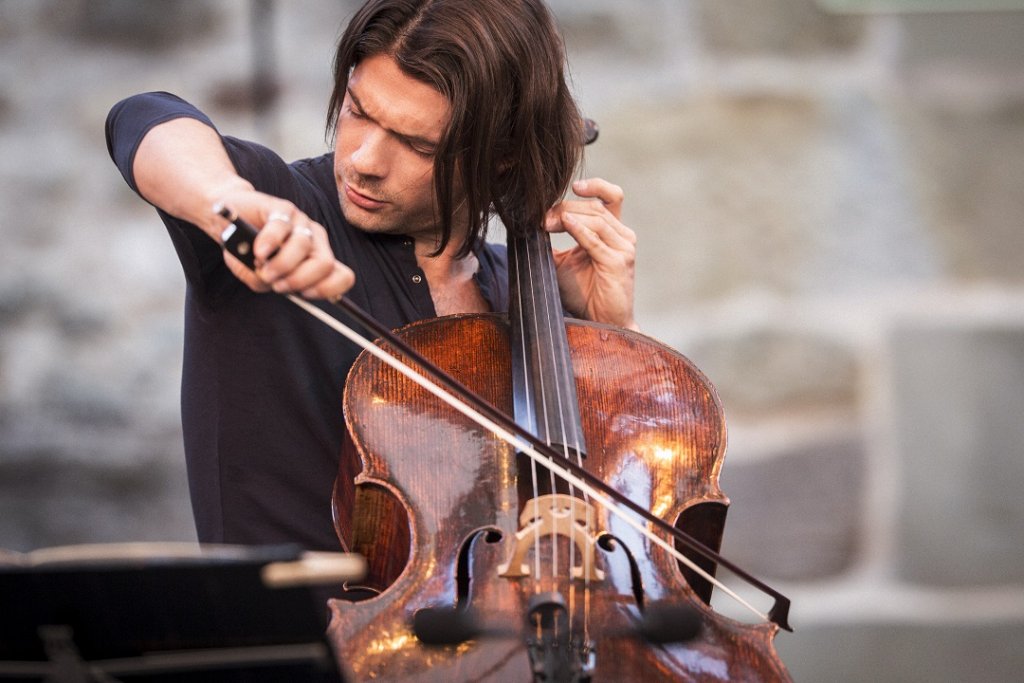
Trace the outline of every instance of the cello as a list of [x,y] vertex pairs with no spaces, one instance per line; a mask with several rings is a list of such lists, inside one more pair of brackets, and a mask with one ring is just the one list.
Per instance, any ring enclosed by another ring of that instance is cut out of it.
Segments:
[[[788,601],[716,554],[727,499],[717,485],[726,440],[721,404],[709,380],[685,357],[644,335],[602,324],[564,319],[546,232],[509,239],[510,315],[467,314],[416,322],[392,334],[368,324],[391,346],[446,387],[437,392],[402,369],[409,365],[368,345],[350,372],[343,401],[353,458],[343,456],[334,494],[334,520],[344,549],[366,554],[372,571],[366,586],[375,596],[359,602],[332,601],[330,635],[343,670],[354,680],[461,681],[465,680],[606,681],[642,680],[787,681],[790,677],[771,644],[779,628],[787,628]],[[764,623],[749,625],[721,616],[708,605],[712,577],[719,564],[777,598]],[[477,395],[469,413],[442,396],[452,393]],[[697,531],[704,544],[678,531],[679,524]],[[702,555],[695,560],[680,553],[681,545]],[[349,305],[345,311],[366,323],[366,316]]]

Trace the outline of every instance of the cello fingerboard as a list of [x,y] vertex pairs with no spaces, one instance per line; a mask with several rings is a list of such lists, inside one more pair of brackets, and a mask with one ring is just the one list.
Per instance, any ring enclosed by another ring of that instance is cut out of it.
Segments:
[[585,456],[586,449],[582,429],[575,381],[566,334],[565,321],[553,259],[549,235],[540,229],[524,237],[509,236],[508,242],[510,290],[510,340],[512,359],[514,417],[518,423],[548,443],[564,446],[571,456]]

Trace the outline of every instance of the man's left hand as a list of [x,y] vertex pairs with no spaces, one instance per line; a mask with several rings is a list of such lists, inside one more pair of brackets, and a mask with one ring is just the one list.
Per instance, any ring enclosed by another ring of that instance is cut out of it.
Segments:
[[555,205],[547,214],[545,228],[549,232],[568,232],[578,244],[570,249],[553,251],[563,305],[573,315],[586,319],[638,330],[634,317],[634,293],[635,233],[620,221],[624,195],[621,188],[602,179],[593,178],[573,182],[573,190],[579,199],[567,199]]

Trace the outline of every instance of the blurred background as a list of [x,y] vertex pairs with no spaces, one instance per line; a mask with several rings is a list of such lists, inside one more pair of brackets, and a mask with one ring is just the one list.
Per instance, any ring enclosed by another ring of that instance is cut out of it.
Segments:
[[[721,486],[732,500],[723,553],[792,598],[794,634],[780,633],[776,645],[797,681],[1018,681],[1024,668],[1024,240],[1024,6],[1010,0],[552,0],[567,41],[576,94],[603,132],[588,154],[585,174],[609,178],[626,189],[625,221],[639,233],[637,305],[642,328],[694,360],[719,388],[731,429]],[[152,210],[128,190],[106,154],[102,125],[112,103],[136,91],[171,90],[206,110],[224,133],[260,140],[291,160],[325,151],[324,123],[334,43],[357,2],[246,0],[0,0],[0,548],[21,551],[58,544],[194,539],[184,471],[178,409],[184,280],[168,237]]]

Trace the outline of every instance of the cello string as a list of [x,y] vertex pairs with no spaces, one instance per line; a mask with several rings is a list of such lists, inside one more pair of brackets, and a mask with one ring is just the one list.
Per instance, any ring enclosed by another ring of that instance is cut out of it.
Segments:
[[[549,394],[546,381],[547,375],[542,368],[538,378],[538,394],[541,405],[539,412],[544,422],[542,434],[546,443],[551,446],[552,425],[547,421],[550,415],[549,404]],[[533,339],[540,339],[542,334],[539,328],[542,312],[536,296],[538,290],[534,287],[524,288],[520,282],[520,296],[526,295],[529,301],[533,324]],[[529,281],[533,282],[538,276],[542,281],[545,286],[543,268],[534,273],[534,262],[533,245],[527,236],[517,241],[525,255],[526,268]],[[557,526],[553,522],[550,534],[550,575],[553,581],[557,581],[559,564],[557,536]],[[555,474],[549,470],[548,475],[550,491],[552,495],[549,499],[549,512],[552,520],[556,520],[556,500],[553,495],[557,493]],[[559,428],[564,436],[564,421],[559,414]],[[541,555],[541,546],[535,546],[535,555]],[[537,365],[542,366],[544,360],[554,361],[553,357],[549,359],[539,359]],[[565,456],[565,439],[563,435],[562,442],[563,456]],[[561,403],[556,397],[555,406],[561,408]],[[559,387],[556,381],[554,387],[556,394]],[[544,305],[544,313],[548,312]],[[547,304],[545,299],[541,304]]]
[[[565,338],[563,311],[560,300],[553,294],[559,291],[551,250],[550,236],[544,231],[539,231],[530,241],[529,255],[531,259],[537,259],[537,270],[540,274],[543,286],[531,289],[531,295],[535,297],[538,291],[548,295],[542,297],[547,344],[552,356],[550,360],[552,368],[562,377],[555,376],[553,384],[556,391],[555,404],[557,410],[563,457],[569,458],[571,449],[575,450],[576,464],[582,467],[583,439],[575,412],[571,418],[566,413],[571,401],[574,378],[567,346],[556,344],[556,329],[554,325],[563,325],[557,336],[561,339]],[[577,563],[576,552],[577,548],[572,534],[575,529],[575,510],[576,490],[570,481],[569,486],[570,507],[568,512],[569,532],[567,575],[570,597],[570,613],[575,613],[575,583],[572,579],[572,573]],[[589,637],[589,613],[585,610],[583,615],[584,637]],[[584,590],[586,595],[590,589],[590,574],[584,566]],[[589,514],[584,532],[588,538],[592,537]],[[565,353],[561,363],[557,362],[556,353],[559,349]],[[557,579],[557,566],[552,572]],[[557,543],[553,532],[552,545]]]
[[616,516],[643,536],[760,618],[771,622],[770,616],[762,612],[652,531],[628,516],[622,506],[558,463],[555,458],[538,452],[529,442],[504,428],[407,365],[357,333],[343,323],[307,301],[291,294],[286,293],[285,297],[369,353],[499,438],[556,473],[564,480],[587,492],[610,513]]
[[[533,312],[533,338],[539,340],[546,335],[547,346],[537,344],[540,349],[548,349],[552,355],[548,358],[541,359],[540,366],[545,359],[553,369],[557,367],[554,339],[550,323],[552,319],[550,297],[541,297],[538,305],[538,293],[550,292],[550,268],[539,253],[543,245],[543,233],[539,232],[519,240],[525,250],[530,283],[540,279],[540,287],[530,287],[528,293]],[[562,396],[562,387],[556,374],[552,373],[552,387],[556,395],[551,399],[545,386],[541,387],[540,395],[546,427],[544,433],[547,443],[551,446],[552,426],[546,422],[550,413],[549,404],[557,409],[557,426],[559,431],[562,456],[568,458],[567,450],[569,441],[566,434],[566,420],[564,412],[565,400]],[[549,470],[550,492],[550,513],[552,521],[550,536],[550,546],[551,560],[550,567],[552,583],[558,585],[559,573],[558,505],[556,478],[555,473]],[[567,571],[567,582],[569,593],[569,613],[574,613],[574,587],[571,576],[575,545],[570,538]],[[573,620],[569,619],[570,637],[573,629]],[[545,377],[548,373],[541,371],[541,378]],[[539,329],[543,320],[544,330]],[[535,553],[539,552],[540,548],[535,548]]]
[[[538,521],[540,517],[540,498],[538,464],[536,460],[530,459],[531,473],[533,518],[534,522],[533,531],[533,558],[534,568],[532,576],[534,592],[538,594],[541,590],[541,527]],[[520,327],[519,339],[525,341],[526,337],[523,292],[524,288],[519,278],[521,271],[519,265],[522,261],[524,248],[521,240],[512,239],[511,243],[515,253],[517,268],[517,285],[515,293],[518,299],[520,314],[518,323]],[[524,384],[524,395],[528,397],[531,393],[530,389],[531,375],[528,369],[527,346],[524,342],[521,346]],[[537,413],[535,401],[527,400],[524,402],[530,418],[528,422],[539,431],[540,419]],[[539,392],[543,396],[543,372],[538,380],[541,384]]]
[[[537,390],[536,395],[539,401],[528,401],[537,408],[537,433],[547,444],[551,446],[550,433],[551,426],[548,422],[546,373],[541,371],[537,373]],[[536,299],[528,294],[533,294],[533,288],[525,287],[520,280],[518,293],[520,301],[527,300],[521,305],[529,307],[530,315],[522,315],[522,322],[525,326],[527,320],[532,319],[534,323],[532,331],[534,340],[538,334],[536,326],[539,314]],[[525,262],[527,280],[532,282],[535,277],[529,244],[525,239],[517,239],[516,242],[521,262]],[[536,565],[536,578],[539,583],[542,576],[541,571],[542,548],[541,544],[540,523],[535,537],[534,554]],[[557,556],[553,556],[547,567],[557,566]],[[548,472],[549,484],[553,488],[554,481],[550,472]],[[553,502],[549,499],[549,514],[554,512]],[[552,529],[552,552],[554,552],[554,533]],[[526,338],[525,330],[521,338],[525,343]],[[534,366],[541,365],[539,360]]]
[[[550,235],[545,232],[538,241],[539,256],[549,266],[545,269],[548,279],[546,292],[560,292],[557,280],[557,273],[554,265]],[[592,564],[595,558],[592,552],[583,552],[581,560],[584,586],[584,638],[589,640],[590,594],[591,590]],[[582,431],[581,414],[577,411],[568,422],[568,426],[573,435],[565,441],[571,441],[575,452],[575,462],[582,469],[584,465],[585,437]],[[562,375],[561,386],[566,387],[567,396],[563,399],[567,404],[578,403],[578,399],[571,399],[576,394],[571,391],[575,385],[575,378],[567,343],[565,349],[566,357],[560,368]],[[596,524],[587,491],[582,491],[582,498],[584,502],[585,517],[583,531],[587,538],[595,538]],[[559,297],[553,300],[548,299],[548,305],[557,305],[557,316],[551,315],[562,327],[562,338],[565,339],[563,311]],[[573,509],[570,514],[570,523],[575,526],[575,517],[576,493],[575,488],[570,482],[569,486]],[[576,543],[570,543],[570,568],[576,568]],[[575,584],[571,582],[571,587],[575,591]]]

